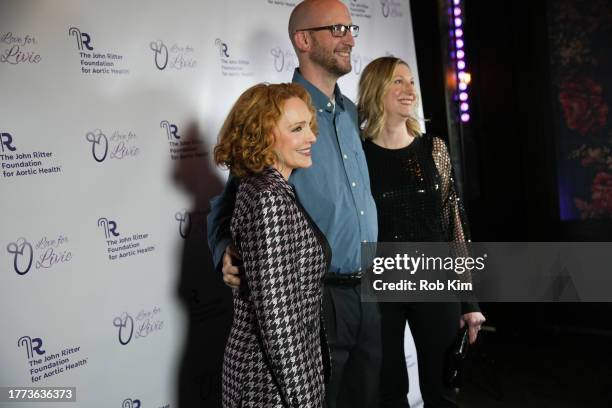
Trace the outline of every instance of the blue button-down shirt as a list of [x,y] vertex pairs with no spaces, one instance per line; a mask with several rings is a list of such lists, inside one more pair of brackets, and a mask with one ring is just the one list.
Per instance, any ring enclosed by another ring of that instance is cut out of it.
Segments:
[[[310,168],[293,170],[289,182],[294,185],[300,201],[319,228],[325,235],[332,249],[330,272],[343,273],[353,273],[360,270],[361,258],[361,242],[375,242],[377,238],[377,216],[375,203],[371,194],[369,176],[364,153],[360,142],[356,107],[350,100],[342,95],[337,85],[334,91],[335,104],[323,93],[303,77],[296,68],[292,81],[304,86],[310,94],[316,111],[319,133],[316,143],[312,146],[312,156],[313,164]],[[208,232],[209,244],[213,252],[215,265],[219,264],[226,246],[231,242],[229,225],[235,192],[235,188],[229,181],[224,193],[211,201],[211,212],[208,218]]]

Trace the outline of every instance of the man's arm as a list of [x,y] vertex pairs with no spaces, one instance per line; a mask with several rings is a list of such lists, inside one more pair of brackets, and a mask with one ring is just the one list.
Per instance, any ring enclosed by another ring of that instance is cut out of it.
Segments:
[[210,203],[211,210],[207,217],[207,235],[209,247],[213,256],[213,261],[216,269],[220,269],[223,256],[226,250],[232,243],[230,228],[230,222],[234,209],[236,196],[239,183],[238,178],[230,176],[221,194],[213,198]]

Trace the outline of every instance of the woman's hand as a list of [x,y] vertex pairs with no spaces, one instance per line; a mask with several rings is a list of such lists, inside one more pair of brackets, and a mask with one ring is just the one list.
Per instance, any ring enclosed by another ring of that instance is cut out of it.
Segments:
[[467,322],[468,327],[469,343],[472,344],[476,342],[478,333],[482,325],[486,320],[483,314],[479,312],[473,312],[462,315],[460,322],[460,328],[463,328]]

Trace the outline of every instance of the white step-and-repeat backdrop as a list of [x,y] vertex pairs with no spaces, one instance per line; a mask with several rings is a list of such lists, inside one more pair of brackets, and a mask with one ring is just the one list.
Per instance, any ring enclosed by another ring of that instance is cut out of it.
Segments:
[[[216,406],[219,396],[220,367],[225,339],[231,320],[231,295],[212,266],[205,236],[205,217],[211,197],[219,193],[228,174],[212,166],[211,153],[223,118],[241,91],[258,82],[290,82],[297,61],[287,35],[288,16],[297,1],[281,0],[82,1],[0,0],[0,386],[76,386],[77,401],[68,406],[110,408]],[[340,80],[341,90],[355,100],[358,77],[369,60],[391,53],[408,61],[417,75],[409,0],[353,0],[345,2],[361,30],[352,58],[354,71]],[[415,353],[409,353],[408,365],[415,370]],[[42,406],[34,403],[16,403],[9,406]]]

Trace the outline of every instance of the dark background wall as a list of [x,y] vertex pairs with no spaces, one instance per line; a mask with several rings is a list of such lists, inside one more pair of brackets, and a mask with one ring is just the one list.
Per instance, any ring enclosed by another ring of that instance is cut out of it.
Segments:
[[[560,113],[551,79],[550,48],[547,20],[549,3],[545,1],[494,2],[484,1],[466,1],[464,28],[468,69],[472,75],[470,96],[471,121],[462,129],[464,148],[461,162],[455,164],[462,167],[464,193],[474,241],[611,241],[612,227],[610,221],[583,221],[561,222],[559,216],[557,182],[557,136],[554,117]],[[444,136],[448,135],[445,98],[443,42],[439,21],[444,20],[444,8],[434,1],[412,1],[411,6],[424,111],[428,122],[428,132]],[[608,304],[582,304],[484,304],[489,322],[503,331],[545,329],[612,329],[609,317],[612,307]]]

